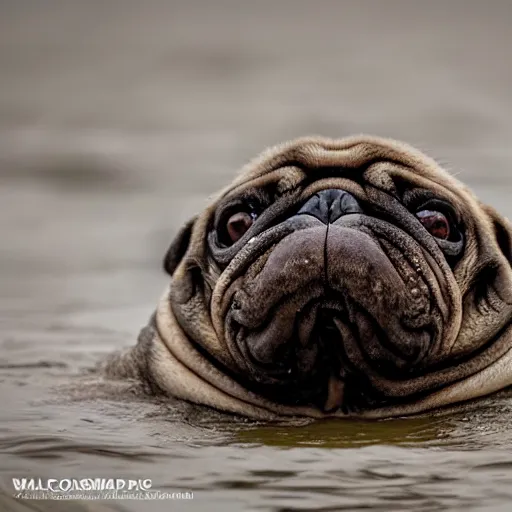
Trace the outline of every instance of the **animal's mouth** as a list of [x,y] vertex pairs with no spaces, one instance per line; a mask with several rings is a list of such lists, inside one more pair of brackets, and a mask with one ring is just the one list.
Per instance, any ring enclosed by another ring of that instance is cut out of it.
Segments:
[[[352,408],[355,399],[353,385],[357,382],[358,403],[370,392],[371,385],[366,377],[353,363],[360,354],[357,342],[367,346],[375,335],[372,319],[352,306],[347,307],[345,297],[333,293],[331,298],[322,296],[307,303],[297,314],[291,325],[292,333],[284,337],[286,326],[280,335],[279,322],[265,327],[260,331],[249,331],[241,325],[236,335],[236,342],[252,370],[254,381],[280,402],[294,404],[314,403],[327,412],[338,409],[350,401]],[[347,391],[352,393],[352,397],[347,397]]]
[[258,263],[258,272],[249,273],[250,279],[239,278],[231,294],[232,300],[225,318],[225,336],[247,379],[257,386],[259,391],[283,402],[316,404],[326,411],[338,408],[346,403],[347,395],[373,395],[369,371],[393,378],[406,378],[425,356],[432,345],[433,327],[426,296],[414,297],[408,284],[379,244],[370,234],[351,226],[319,223],[313,227],[292,232],[273,247],[263,262]]

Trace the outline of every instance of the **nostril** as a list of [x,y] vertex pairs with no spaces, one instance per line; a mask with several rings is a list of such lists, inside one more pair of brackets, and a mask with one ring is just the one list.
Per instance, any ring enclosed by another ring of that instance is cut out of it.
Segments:
[[357,214],[364,213],[359,203],[355,197],[349,193],[345,192],[339,199],[341,209],[344,214]]
[[326,224],[334,222],[344,215],[358,213],[362,213],[362,209],[354,196],[344,190],[338,189],[327,189],[319,192],[310,198],[297,213],[310,215],[315,217],[319,220]]

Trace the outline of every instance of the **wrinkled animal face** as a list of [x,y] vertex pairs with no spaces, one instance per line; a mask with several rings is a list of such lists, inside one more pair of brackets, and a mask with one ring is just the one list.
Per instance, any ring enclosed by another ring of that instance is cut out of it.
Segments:
[[168,264],[173,276],[171,306],[183,330],[212,361],[252,391],[281,404],[312,405],[325,412],[374,408],[410,401],[473,374],[510,349],[510,340],[501,336],[510,323],[512,303],[509,226],[492,211],[480,205],[470,192],[424,156],[380,141],[361,141],[357,152],[349,141],[334,148],[317,141],[299,142],[252,165],[204,214],[188,226],[176,243]]

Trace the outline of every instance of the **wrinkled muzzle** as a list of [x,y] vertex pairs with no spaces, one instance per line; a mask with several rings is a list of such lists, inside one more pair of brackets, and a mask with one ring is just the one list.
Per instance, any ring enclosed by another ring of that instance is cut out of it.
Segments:
[[[419,245],[404,233],[366,215],[356,199],[343,190],[324,190],[314,195],[290,218],[259,235],[257,258],[252,253],[250,244],[232,265],[239,267],[232,273],[235,277],[225,291],[222,312],[225,338],[232,355],[250,382],[260,390],[281,401],[295,403],[316,402],[325,410],[343,406],[350,394],[366,394],[366,400],[372,400],[371,374],[378,374],[394,379],[407,378],[419,368],[439,335],[439,319],[433,310],[432,273]],[[404,243],[410,248],[404,254]]]

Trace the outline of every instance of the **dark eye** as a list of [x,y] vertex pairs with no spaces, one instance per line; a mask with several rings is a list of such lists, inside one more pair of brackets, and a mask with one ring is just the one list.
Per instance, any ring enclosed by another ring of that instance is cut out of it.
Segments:
[[252,225],[257,216],[255,213],[241,212],[237,212],[229,217],[226,224],[226,231],[230,242],[229,246],[230,245],[238,241],[249,229]]
[[450,222],[444,214],[438,211],[428,210],[423,210],[416,213],[416,216],[431,235],[440,240],[449,240],[451,235],[451,227]]

